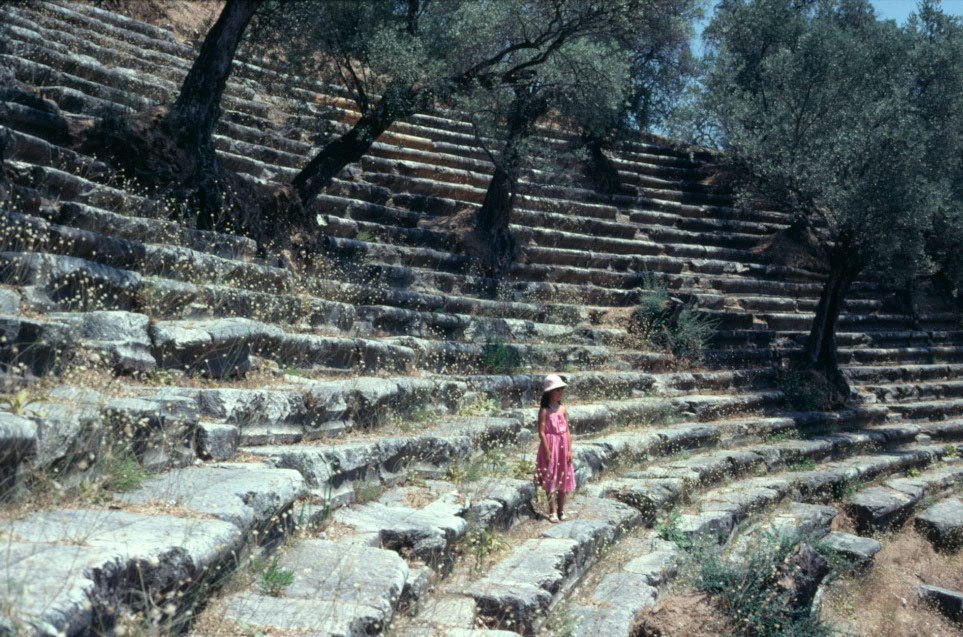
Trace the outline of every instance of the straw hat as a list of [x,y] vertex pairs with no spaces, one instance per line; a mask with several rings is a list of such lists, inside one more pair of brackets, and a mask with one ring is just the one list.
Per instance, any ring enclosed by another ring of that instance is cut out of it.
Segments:
[[551,374],[546,376],[543,382],[543,393],[567,386],[560,376],[555,374]]

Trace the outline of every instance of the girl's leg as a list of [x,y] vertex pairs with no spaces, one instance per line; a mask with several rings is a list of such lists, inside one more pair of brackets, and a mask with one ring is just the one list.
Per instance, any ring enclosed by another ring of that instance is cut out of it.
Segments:
[[560,490],[557,493],[557,510],[559,519],[562,519],[564,514],[565,497],[565,493]]
[[555,513],[556,505],[556,501],[555,494],[551,492],[546,492],[546,494],[548,505],[548,516],[551,517]]

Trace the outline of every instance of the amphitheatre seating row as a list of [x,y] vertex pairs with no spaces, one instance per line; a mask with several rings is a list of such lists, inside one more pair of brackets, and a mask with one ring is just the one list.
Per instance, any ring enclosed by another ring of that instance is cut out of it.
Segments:
[[[730,196],[704,184],[714,158],[653,139],[628,142],[612,157],[634,195],[602,196],[577,180],[534,169],[526,173],[512,227],[520,245],[519,260],[505,280],[488,278],[457,250],[437,220],[480,204],[491,166],[466,122],[450,111],[419,115],[399,123],[309,205],[327,238],[323,273],[296,272],[243,236],[192,229],[96,159],[68,150],[68,131],[124,109],[144,109],[169,100],[195,54],[164,30],[88,5],[57,0],[0,6],[4,67],[50,103],[4,103],[0,116],[8,141],[8,167],[17,197],[3,207],[0,238],[0,358],[9,381],[28,387],[60,378],[60,385],[0,414],[0,490],[16,497],[38,472],[56,473],[69,487],[106,470],[97,456],[120,438],[152,477],[99,501],[79,501],[13,517],[0,598],[17,602],[0,629],[35,634],[95,632],[157,607],[156,624],[180,627],[200,604],[215,618],[248,627],[325,634],[371,634],[395,625],[400,634],[466,634],[482,623],[491,634],[535,631],[570,597],[578,633],[627,634],[637,611],[654,602],[684,547],[653,537],[653,521],[676,509],[682,537],[724,542],[744,520],[828,530],[826,500],[859,512],[875,488],[900,501],[904,517],[927,497],[958,489],[963,419],[959,317],[939,310],[913,317],[890,306],[887,287],[870,280],[857,283],[841,319],[841,359],[865,403],[846,411],[793,411],[787,407],[772,364],[799,349],[821,289],[820,271],[771,265],[754,247],[790,221],[784,212],[736,208]],[[342,90],[305,80],[282,79],[283,68],[244,58],[235,65],[215,141],[224,164],[255,179],[283,182],[307,161],[319,123],[340,131],[358,115]],[[579,487],[575,519],[551,527],[535,513],[532,481],[511,468],[531,454],[535,402],[541,373],[562,370],[570,381]],[[702,370],[676,370],[671,356],[638,343],[622,319],[652,275],[718,318],[720,327]],[[216,594],[251,555],[264,553],[296,575],[276,596],[253,584]],[[466,578],[445,575],[465,568],[467,542],[492,531],[513,538],[508,554]],[[92,357],[111,370],[109,390],[75,381],[70,370]],[[872,539],[823,533],[842,550],[854,551]],[[562,148],[572,135],[543,126],[543,143]],[[615,571],[607,566],[619,550],[638,558]]]

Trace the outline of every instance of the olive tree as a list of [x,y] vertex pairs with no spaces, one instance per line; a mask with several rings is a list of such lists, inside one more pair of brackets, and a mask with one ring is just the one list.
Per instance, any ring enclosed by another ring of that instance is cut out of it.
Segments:
[[894,22],[878,20],[867,0],[724,0],[706,31],[707,68],[696,106],[707,116],[707,128],[743,180],[741,192],[780,203],[806,225],[825,251],[828,271],[803,353],[804,364],[827,377],[840,390],[847,387],[837,363],[836,326],[847,294],[856,278],[867,271],[893,286],[932,268],[927,243],[938,223],[958,224],[961,211],[961,163],[963,152],[960,79],[963,75],[960,22],[943,14],[935,4],[923,4],[919,15],[902,28]]
[[371,0],[360,3],[348,0],[332,0],[322,3],[305,0],[275,2],[259,22],[260,46],[276,52],[307,75],[332,80],[343,86],[360,114],[348,130],[335,139],[321,143],[318,151],[292,182],[305,202],[309,201],[347,165],[358,160],[393,122],[449,100],[452,96],[481,87],[497,90],[502,85],[522,86],[533,72],[567,43],[609,29],[623,17],[633,15],[646,0],[444,0]]
[[233,193],[246,187],[243,181],[223,169],[216,155],[212,135],[222,112],[220,105],[236,53],[249,23],[264,0],[227,0],[218,18],[207,34],[193,63],[186,76],[172,105],[159,107],[133,115],[110,113],[92,128],[80,144],[82,150],[103,157],[131,176],[143,187],[182,205],[184,210],[194,214],[200,227],[211,228],[222,213],[239,201],[248,201],[251,197],[239,197]]
[[[667,41],[680,45],[680,34],[690,29],[696,3],[688,0],[646,0],[638,2],[613,2],[606,5],[610,11],[593,15],[594,27],[573,35],[544,57],[542,63],[525,68],[524,73],[502,75],[494,86],[476,82],[476,90],[463,92],[458,106],[473,119],[479,143],[490,148],[489,155],[496,167],[477,218],[477,225],[491,247],[490,264],[497,271],[504,270],[512,260],[514,243],[508,229],[520,176],[526,164],[552,162],[559,149],[548,138],[533,138],[540,117],[568,130],[581,130],[585,137],[578,146],[588,151],[589,166],[607,168],[612,180],[618,182],[618,176],[601,149],[623,134],[637,135],[643,117],[652,117],[659,87],[669,86],[675,70],[663,69],[665,79],[653,68],[643,70],[644,58],[657,49],[665,49],[665,58],[669,58]],[[674,34],[663,33],[667,23],[679,27]],[[650,99],[648,115],[642,112],[644,100]]]

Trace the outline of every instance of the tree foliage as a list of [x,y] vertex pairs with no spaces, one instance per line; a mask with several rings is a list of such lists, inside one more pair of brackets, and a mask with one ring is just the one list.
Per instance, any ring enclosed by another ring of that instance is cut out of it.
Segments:
[[651,33],[654,25],[664,26],[663,10],[692,4],[695,0],[449,0],[373,0],[362,3],[338,0],[319,3],[308,0],[274,1],[257,21],[255,40],[263,51],[282,57],[295,73],[341,85],[360,117],[341,112],[352,127],[339,138],[322,137],[322,150],[295,180],[295,185],[306,200],[323,188],[346,164],[357,160],[393,121],[440,104],[465,103],[468,94],[468,112],[497,110],[502,125],[515,112],[532,109],[513,103],[516,95],[538,101],[554,95],[553,108],[581,113],[588,126],[591,114],[624,111],[627,97],[623,90],[631,84],[625,74],[612,84],[617,71],[631,68],[631,60],[622,56],[612,68],[601,63],[613,61],[609,51]]
[[930,247],[938,226],[958,227],[961,214],[961,161],[963,157],[963,47],[963,32],[959,20],[945,15],[936,3],[926,2],[904,27],[878,19],[867,0],[723,0],[705,34],[707,46],[706,71],[693,109],[704,114],[701,131],[722,148],[743,179],[742,192],[784,205],[814,229],[827,251],[830,272],[805,353],[810,363],[836,373],[834,326],[844,297],[856,276],[869,269],[889,283],[899,284],[936,268]]

